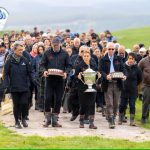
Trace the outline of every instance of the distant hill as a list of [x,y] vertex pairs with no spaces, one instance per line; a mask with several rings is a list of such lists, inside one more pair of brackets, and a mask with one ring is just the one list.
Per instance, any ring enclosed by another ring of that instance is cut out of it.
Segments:
[[10,15],[5,29],[26,29],[31,30],[35,26],[39,26],[40,30],[45,30],[48,28],[54,29],[61,28],[59,29],[71,28],[73,32],[84,32],[88,30],[88,29],[92,27],[98,32],[102,31],[106,29],[115,30],[129,28],[141,27],[150,25],[150,10],[149,8],[150,4],[150,0],[57,0],[53,1],[49,0],[12,0],[14,1],[6,0],[1,0],[1,5],[7,9],[10,13]]

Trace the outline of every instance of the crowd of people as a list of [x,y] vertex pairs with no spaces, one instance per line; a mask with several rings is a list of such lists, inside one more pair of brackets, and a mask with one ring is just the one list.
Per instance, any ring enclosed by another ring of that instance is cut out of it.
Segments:
[[[62,113],[71,113],[70,121],[74,121],[79,115],[79,127],[84,129],[84,124],[89,124],[89,129],[97,129],[94,123],[95,113],[96,111],[103,114],[101,115],[108,120],[109,129],[115,129],[116,122],[120,125],[127,122],[126,112],[129,104],[130,122],[129,126],[136,126],[134,119],[136,112],[136,99],[138,98],[142,100],[142,106],[141,123],[147,123],[149,114],[150,94],[150,48],[146,49],[143,43],[134,44],[132,50],[127,48],[118,42],[117,38],[113,36],[109,30],[104,31],[99,34],[95,33],[93,29],[90,29],[88,33],[72,33],[70,29],[63,31],[57,30],[53,35],[50,31],[46,32],[40,31],[35,26],[34,32],[30,32],[22,30],[19,32],[13,31],[8,33],[4,33],[0,40],[0,69],[1,73],[0,92],[0,104],[4,99],[4,95],[7,93],[11,93],[13,104],[13,112],[15,120],[15,127],[17,128],[28,127],[29,113],[30,108],[34,106],[36,111],[43,112],[45,117],[43,127],[48,127],[52,124],[52,127],[63,127],[59,122],[59,116],[62,107]],[[92,69],[96,74],[92,87],[97,92],[84,92],[89,88],[85,81],[83,73],[88,69]],[[121,77],[112,77],[113,72],[121,73]]]

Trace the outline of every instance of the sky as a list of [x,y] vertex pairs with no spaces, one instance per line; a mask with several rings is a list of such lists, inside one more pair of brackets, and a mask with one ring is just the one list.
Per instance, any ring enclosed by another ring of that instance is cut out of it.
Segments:
[[149,8],[150,4],[150,0],[0,0],[0,7],[3,7],[7,9],[9,13],[9,17],[5,27],[5,29],[27,29],[29,30],[38,25],[41,30],[45,30],[47,28],[53,28],[51,29],[61,28],[63,29],[68,27],[75,31],[80,32],[92,27],[99,31],[108,28],[112,30],[117,30],[127,28],[139,27],[144,26],[150,26],[150,10]]

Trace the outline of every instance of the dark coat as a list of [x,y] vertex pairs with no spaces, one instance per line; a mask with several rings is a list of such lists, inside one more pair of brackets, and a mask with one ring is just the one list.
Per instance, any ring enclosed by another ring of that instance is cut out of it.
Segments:
[[12,56],[11,54],[7,59],[4,66],[4,87],[6,88],[10,88],[10,92],[25,92],[29,91],[29,85],[30,85],[29,83],[31,79],[32,81],[32,75],[31,66],[28,61],[25,57],[21,57],[20,62],[17,62]]
[[33,57],[32,66],[32,70],[34,74],[35,78],[39,78],[39,71],[40,73],[39,66],[42,58],[42,54],[37,55],[34,59]]
[[53,49],[47,49],[49,50],[45,51],[42,57],[42,59],[40,63],[40,70],[44,71],[43,72],[48,70],[49,69],[59,69],[64,71],[68,73],[69,73],[70,69],[71,69],[71,65],[69,56],[67,52],[66,52],[62,49],[61,48],[59,52],[54,52]]
[[72,48],[72,55],[78,54],[79,52],[79,48],[81,47],[77,48],[74,46]]
[[[107,75],[109,75],[110,71],[110,63],[111,63],[109,59],[108,54],[106,54],[101,60],[100,62],[99,69],[102,74],[102,79],[103,77],[102,84],[102,88],[104,92],[106,92],[108,88],[108,85],[109,81],[107,79]],[[126,76],[126,70],[121,58],[122,57],[120,57],[116,55],[114,55],[114,61],[113,59],[114,68],[115,72],[123,72]],[[121,90],[123,86],[123,83],[121,79],[116,79],[117,81],[118,88]]]
[[[82,82],[82,81],[77,78],[80,72],[84,72],[87,68],[88,70],[88,65],[84,63],[86,62],[83,61],[81,62],[80,63],[76,68],[75,71],[75,76],[78,82],[78,90],[81,92],[85,91],[88,87],[87,85]],[[90,64],[90,68],[95,71],[98,71],[98,68],[95,62],[91,61]],[[97,86],[93,85],[94,88],[97,88],[95,87]],[[84,78],[82,77],[83,82],[84,80]]]
[[127,72],[126,76],[127,74],[127,78],[125,82],[124,80],[124,88],[123,88],[121,93],[121,97],[126,98],[132,98],[136,99],[138,94],[138,86],[142,80],[142,73],[140,69],[137,65],[137,64],[130,66],[129,67],[126,63],[125,66]]

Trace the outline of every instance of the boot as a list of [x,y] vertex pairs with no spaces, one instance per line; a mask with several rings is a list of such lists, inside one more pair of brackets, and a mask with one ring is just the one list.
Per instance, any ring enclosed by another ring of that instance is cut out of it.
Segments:
[[54,113],[52,115],[52,127],[61,127],[63,126],[58,123],[58,114]]
[[45,112],[45,122],[43,126],[46,127],[48,127],[51,123],[51,112]]
[[109,123],[109,127],[110,129],[114,129],[115,127],[114,116],[109,116],[108,119]]
[[22,129],[22,127],[19,121],[16,121],[15,126],[15,128],[20,129]]
[[104,106],[102,109],[102,116],[105,117],[106,115],[106,108]]
[[127,123],[127,116],[123,115],[123,120],[122,121],[123,123]]
[[90,123],[89,128],[92,129],[97,129],[97,126],[94,125],[94,115],[90,115],[89,118],[89,125]]
[[119,112],[119,116],[118,125],[122,125],[124,114],[120,113]]
[[134,117],[135,115],[134,114],[130,114],[130,126],[136,126],[136,124],[134,122]]
[[35,102],[35,110],[39,110],[39,107],[37,99]]
[[143,116],[142,115],[141,122],[142,124],[146,124],[147,122],[147,118]]
[[84,128],[84,119],[85,115],[80,115],[80,120],[79,118],[80,123],[79,128]]
[[22,123],[23,127],[28,127],[28,125],[26,121],[26,119],[22,119]]

